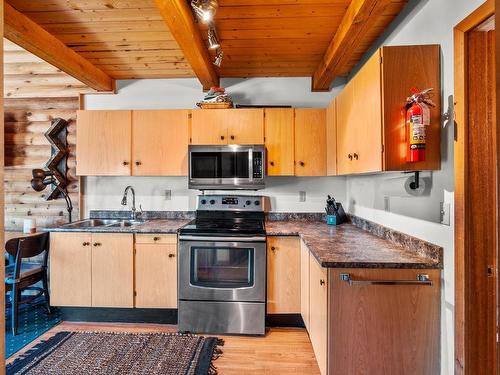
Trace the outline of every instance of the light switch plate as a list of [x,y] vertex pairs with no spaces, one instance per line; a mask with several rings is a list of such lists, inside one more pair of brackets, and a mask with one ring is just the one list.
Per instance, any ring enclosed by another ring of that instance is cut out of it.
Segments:
[[165,190],[165,200],[171,200],[171,190]]
[[440,210],[441,224],[446,225],[450,225],[450,205],[451,204],[447,203],[440,202]]
[[306,192],[304,191],[299,191],[299,202],[305,202],[306,200]]

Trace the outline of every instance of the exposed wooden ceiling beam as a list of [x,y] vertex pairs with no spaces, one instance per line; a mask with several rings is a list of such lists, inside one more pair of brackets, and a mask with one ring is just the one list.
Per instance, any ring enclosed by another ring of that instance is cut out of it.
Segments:
[[205,91],[212,86],[218,86],[219,82],[219,78],[214,68],[205,43],[195,22],[193,14],[186,0],[154,0],[157,6],[170,31],[182,50],[186,59],[190,64],[192,69],[202,84]]
[[326,52],[323,58],[313,74],[312,85],[313,91],[328,91],[331,83],[342,71],[344,66],[352,56],[356,49],[355,48],[374,24],[378,17],[380,17],[385,9],[391,2],[391,0],[352,0],[342,20],[340,25],[328,47]]
[[4,3],[4,36],[11,41],[56,67],[92,88],[99,91],[114,91],[114,81],[111,77],[65,45],[59,40],[40,26],[5,2]]

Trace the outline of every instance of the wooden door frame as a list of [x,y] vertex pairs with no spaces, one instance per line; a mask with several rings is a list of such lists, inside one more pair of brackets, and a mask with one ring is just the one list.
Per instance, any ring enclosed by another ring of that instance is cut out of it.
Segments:
[[495,0],[488,0],[457,25],[454,29],[454,68],[455,135],[454,155],[455,185],[455,316],[455,375],[473,375],[479,373],[468,366],[468,358],[472,353],[472,349],[468,344],[471,338],[481,333],[481,327],[476,327],[468,320],[468,313],[474,305],[477,294],[473,293],[472,288],[466,280],[473,276],[473,270],[469,269],[468,254],[467,249],[469,248],[467,226],[466,228],[467,218],[474,218],[480,220],[480,211],[476,209],[476,216],[466,204],[468,195],[467,188],[467,164],[468,152],[467,148],[468,130],[468,91],[467,34],[477,26],[490,17],[495,14]]

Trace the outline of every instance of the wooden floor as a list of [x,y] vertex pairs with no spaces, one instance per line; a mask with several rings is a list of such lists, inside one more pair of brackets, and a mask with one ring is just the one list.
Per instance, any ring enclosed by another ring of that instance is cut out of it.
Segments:
[[[265,337],[217,336],[224,339],[223,354],[215,363],[220,375],[271,374],[298,374],[307,375],[311,374],[318,375],[319,371],[308,335],[305,329],[293,328],[271,328]],[[25,348],[7,361],[9,363],[38,342],[46,339],[60,331],[97,331],[120,332],[176,332],[176,326],[168,325],[142,324],[77,323],[62,322]]]

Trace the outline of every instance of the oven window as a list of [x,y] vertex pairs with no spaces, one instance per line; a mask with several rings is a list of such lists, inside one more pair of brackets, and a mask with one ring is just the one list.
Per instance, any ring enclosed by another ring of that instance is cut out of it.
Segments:
[[249,178],[249,168],[248,151],[238,152],[191,152],[191,178],[197,179],[202,178]]
[[235,288],[252,287],[254,283],[254,248],[195,247],[191,247],[191,284],[197,286],[217,288]]

